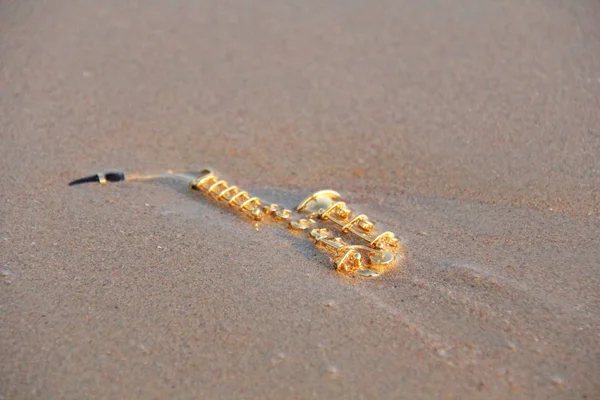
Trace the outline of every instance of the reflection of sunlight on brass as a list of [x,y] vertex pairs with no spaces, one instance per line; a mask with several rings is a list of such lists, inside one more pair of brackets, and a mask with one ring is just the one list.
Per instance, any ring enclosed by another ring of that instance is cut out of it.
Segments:
[[309,228],[316,223],[316,221],[312,219],[301,219],[299,220],[294,220],[290,221],[289,226],[291,228],[297,230],[305,230]]
[[267,215],[271,215],[276,219],[282,220],[286,220],[290,218],[291,214],[291,210],[285,209],[276,204],[271,204],[263,206],[263,210]]
[[341,196],[338,192],[331,190],[324,190],[316,192],[307,198],[297,206],[297,211],[307,211],[308,213],[316,215],[321,213],[328,208],[333,204],[333,199],[341,197]]
[[236,192],[236,194],[239,190],[240,189],[236,186],[231,186],[221,192],[218,196],[218,199],[221,199],[228,194],[232,192]]
[[370,247],[381,250],[384,249],[394,252],[400,251],[399,241],[393,232],[385,232],[376,236],[374,234],[374,223],[368,220],[368,216],[362,214],[353,217],[353,211],[342,201],[338,201],[340,194],[332,190],[322,190],[313,194],[300,203],[296,210],[309,214],[312,217],[330,221],[339,226],[342,232],[347,233],[349,232],[358,237],[368,242]]
[[[332,254],[337,271],[367,277],[378,276],[389,268],[396,259],[403,257],[401,244],[393,232],[375,233],[374,223],[364,214],[357,215],[340,199],[341,195],[333,190],[318,191],[307,198],[297,207],[297,211],[306,215],[306,218],[291,219],[292,211],[275,204],[267,203],[234,185],[230,186],[227,181],[219,179],[215,173],[209,169],[204,169],[199,172],[179,172],[171,170],[161,173],[146,174],[114,172],[100,173],[69,182],[70,186],[93,182],[103,183],[124,181],[147,181],[166,178],[172,178],[186,181],[191,189],[203,192],[209,197],[232,207],[254,219],[254,226],[258,231],[258,222],[266,215],[279,222],[289,220],[288,227],[293,230],[308,232],[309,237],[315,241],[316,246]],[[367,242],[369,245],[358,245],[347,243],[340,237],[331,237],[331,233],[325,228],[318,227],[317,220],[329,221],[337,225],[343,234],[349,234]]]
[[207,170],[206,174],[195,179],[190,182],[190,188],[200,191],[204,191],[209,195],[220,201],[224,201],[229,205],[236,208],[242,212],[250,215],[253,219],[258,220],[262,219],[265,214],[271,216],[275,219],[282,220],[289,219],[292,211],[282,208],[278,204],[263,203],[259,197],[253,197],[246,191],[241,190],[236,186],[229,186],[228,182],[224,180],[220,180],[215,174]]
[[363,277],[376,277],[380,275],[380,273],[376,271],[372,270],[362,269],[364,270],[360,270],[356,271],[357,274]]
[[395,236],[396,235],[392,232],[387,231],[379,235],[371,241],[371,246],[375,248],[385,248],[386,246],[391,247],[395,249],[399,249],[400,245],[399,239]]
[[244,198],[248,196],[248,192],[238,190],[233,196],[229,198],[225,198],[226,201],[227,199],[228,204],[232,205],[232,204],[236,203],[238,198],[244,197]]
[[225,186],[225,188],[228,188],[228,184],[226,181],[222,180],[220,180],[211,185],[208,190],[208,194],[214,194],[214,191],[218,188],[222,186]]
[[[346,244],[340,237],[330,238],[330,232],[324,228],[318,229],[316,228],[311,230],[310,235],[316,242],[318,246],[322,247],[334,253],[334,259],[337,271],[349,273],[357,273],[363,276],[370,277],[377,276],[381,273],[383,268],[394,261],[394,255],[386,251],[374,249],[370,247],[359,245],[352,245]],[[362,254],[368,256],[368,263],[366,266]]]

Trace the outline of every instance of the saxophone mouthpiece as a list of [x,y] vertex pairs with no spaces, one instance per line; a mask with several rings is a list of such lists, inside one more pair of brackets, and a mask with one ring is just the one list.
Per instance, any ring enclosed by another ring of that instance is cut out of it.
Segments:
[[117,182],[125,180],[125,174],[121,172],[110,172],[106,173],[100,173],[90,176],[74,180],[69,183],[69,186],[80,185],[78,184],[97,182],[101,184],[104,184],[108,182]]

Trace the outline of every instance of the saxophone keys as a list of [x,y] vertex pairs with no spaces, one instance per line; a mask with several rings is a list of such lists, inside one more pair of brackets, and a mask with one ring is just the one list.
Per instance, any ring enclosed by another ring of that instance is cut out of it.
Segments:
[[374,239],[370,242],[371,247],[379,249],[383,249],[388,246],[392,248],[398,248],[400,243],[400,242],[396,235],[392,232],[387,231],[379,235]]
[[232,186],[225,189],[219,194],[217,198],[219,199],[223,199],[227,201],[229,201],[230,198],[227,197],[228,194],[233,193],[231,192],[237,193],[240,191],[238,187],[236,186]]
[[248,206],[257,203],[255,204],[260,205],[260,198],[256,197],[251,197],[243,202],[239,207],[240,209],[245,210],[246,210]]
[[279,220],[285,220],[289,219],[291,215],[291,211],[280,207],[278,204],[265,204],[263,207],[263,211],[268,215],[270,215]]
[[374,225],[372,222],[368,221],[368,217],[363,214],[354,218],[347,223],[342,227],[342,232],[349,232],[352,228],[356,226],[367,233],[373,231]]
[[323,219],[334,218],[334,216],[339,217],[343,220],[347,218],[352,212],[346,205],[344,202],[339,201],[332,204],[326,209],[319,212],[319,217]]
[[316,223],[316,221],[312,219],[301,219],[297,220],[294,220],[290,221],[288,226],[292,229],[297,230],[306,230]]
[[395,258],[393,254],[389,252],[380,250],[375,250],[378,252],[374,253],[371,253],[369,256],[370,261],[374,264],[379,265],[384,265],[389,264],[393,262]]
[[308,212],[312,216],[317,216],[324,213],[326,209],[327,210],[333,205],[335,200],[341,196],[340,194],[332,190],[323,190],[314,193],[310,196],[301,202],[297,207],[297,211],[304,211]]
[[290,218],[291,214],[291,210],[285,209],[281,209],[283,210],[279,210],[276,214],[275,213],[276,219],[286,220]]
[[226,189],[227,191],[228,185],[227,181],[223,180],[218,180],[218,181],[214,183],[208,188],[207,193],[210,195],[214,195],[218,197],[216,198],[220,197],[218,193],[216,193],[216,189],[223,187],[225,192]]
[[363,269],[356,271],[356,275],[357,274],[363,277],[378,277],[380,274],[380,272],[370,269]]
[[190,182],[189,187],[196,190],[206,189],[206,184],[213,185],[211,184],[219,180],[217,176],[209,170],[206,170],[206,174],[197,178]]
[[257,207],[251,211],[251,215],[253,218],[253,219],[257,220],[257,221],[262,219],[263,215],[263,212]]
[[371,232],[374,228],[374,224],[371,222],[366,218],[365,219],[361,221],[358,223],[358,227],[362,229],[363,231],[367,232]]
[[343,254],[341,258],[336,262],[336,268],[338,271],[342,270],[346,272],[353,272],[358,271],[364,269],[364,266],[362,261],[362,257],[360,253],[354,250],[350,250]]
[[249,197],[249,196],[248,192],[244,191],[241,191],[237,193],[228,200],[228,204],[232,206],[236,206],[238,205],[237,200],[239,199],[243,199],[243,201],[246,201]]

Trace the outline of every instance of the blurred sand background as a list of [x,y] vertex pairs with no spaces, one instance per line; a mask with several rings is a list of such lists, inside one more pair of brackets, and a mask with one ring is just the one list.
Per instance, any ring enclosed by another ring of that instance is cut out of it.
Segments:
[[[134,1],[0,0],[0,397],[4,399],[163,398],[297,398],[594,399],[600,397],[600,9],[598,0],[352,1]],[[66,187],[69,180],[101,170],[154,170],[212,166],[230,181],[290,207],[312,191],[331,187],[343,193],[347,201],[402,237],[409,250],[406,265],[379,280],[342,279],[310,242],[271,225],[255,230],[249,222],[175,184],[139,183]]]

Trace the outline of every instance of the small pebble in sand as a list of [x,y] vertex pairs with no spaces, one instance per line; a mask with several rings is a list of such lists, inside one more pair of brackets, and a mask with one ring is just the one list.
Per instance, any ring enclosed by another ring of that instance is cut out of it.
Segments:
[[510,350],[515,351],[517,349],[518,345],[516,342],[509,340],[508,339],[505,343],[505,347],[509,349]]
[[280,352],[273,354],[269,354],[268,361],[271,366],[275,366],[280,364],[284,361],[286,357],[284,353]]
[[333,379],[338,377],[339,375],[339,369],[337,366],[327,363],[325,363],[321,365],[320,369],[320,373],[321,377]]
[[336,308],[336,302],[333,300],[329,300],[325,302],[324,305],[325,308]]
[[11,275],[12,275],[11,271],[8,268],[4,267],[0,269],[0,280],[1,280],[6,284],[8,285],[12,283]]
[[145,354],[149,354],[150,352],[147,346],[141,343],[137,345],[137,346],[140,351]]
[[449,356],[449,354],[447,350],[445,349],[439,349],[438,348],[437,353],[440,357],[444,357],[445,358]]
[[552,384],[558,387],[560,387],[564,385],[564,383],[565,383],[563,378],[557,375],[556,375],[551,378],[551,380]]

